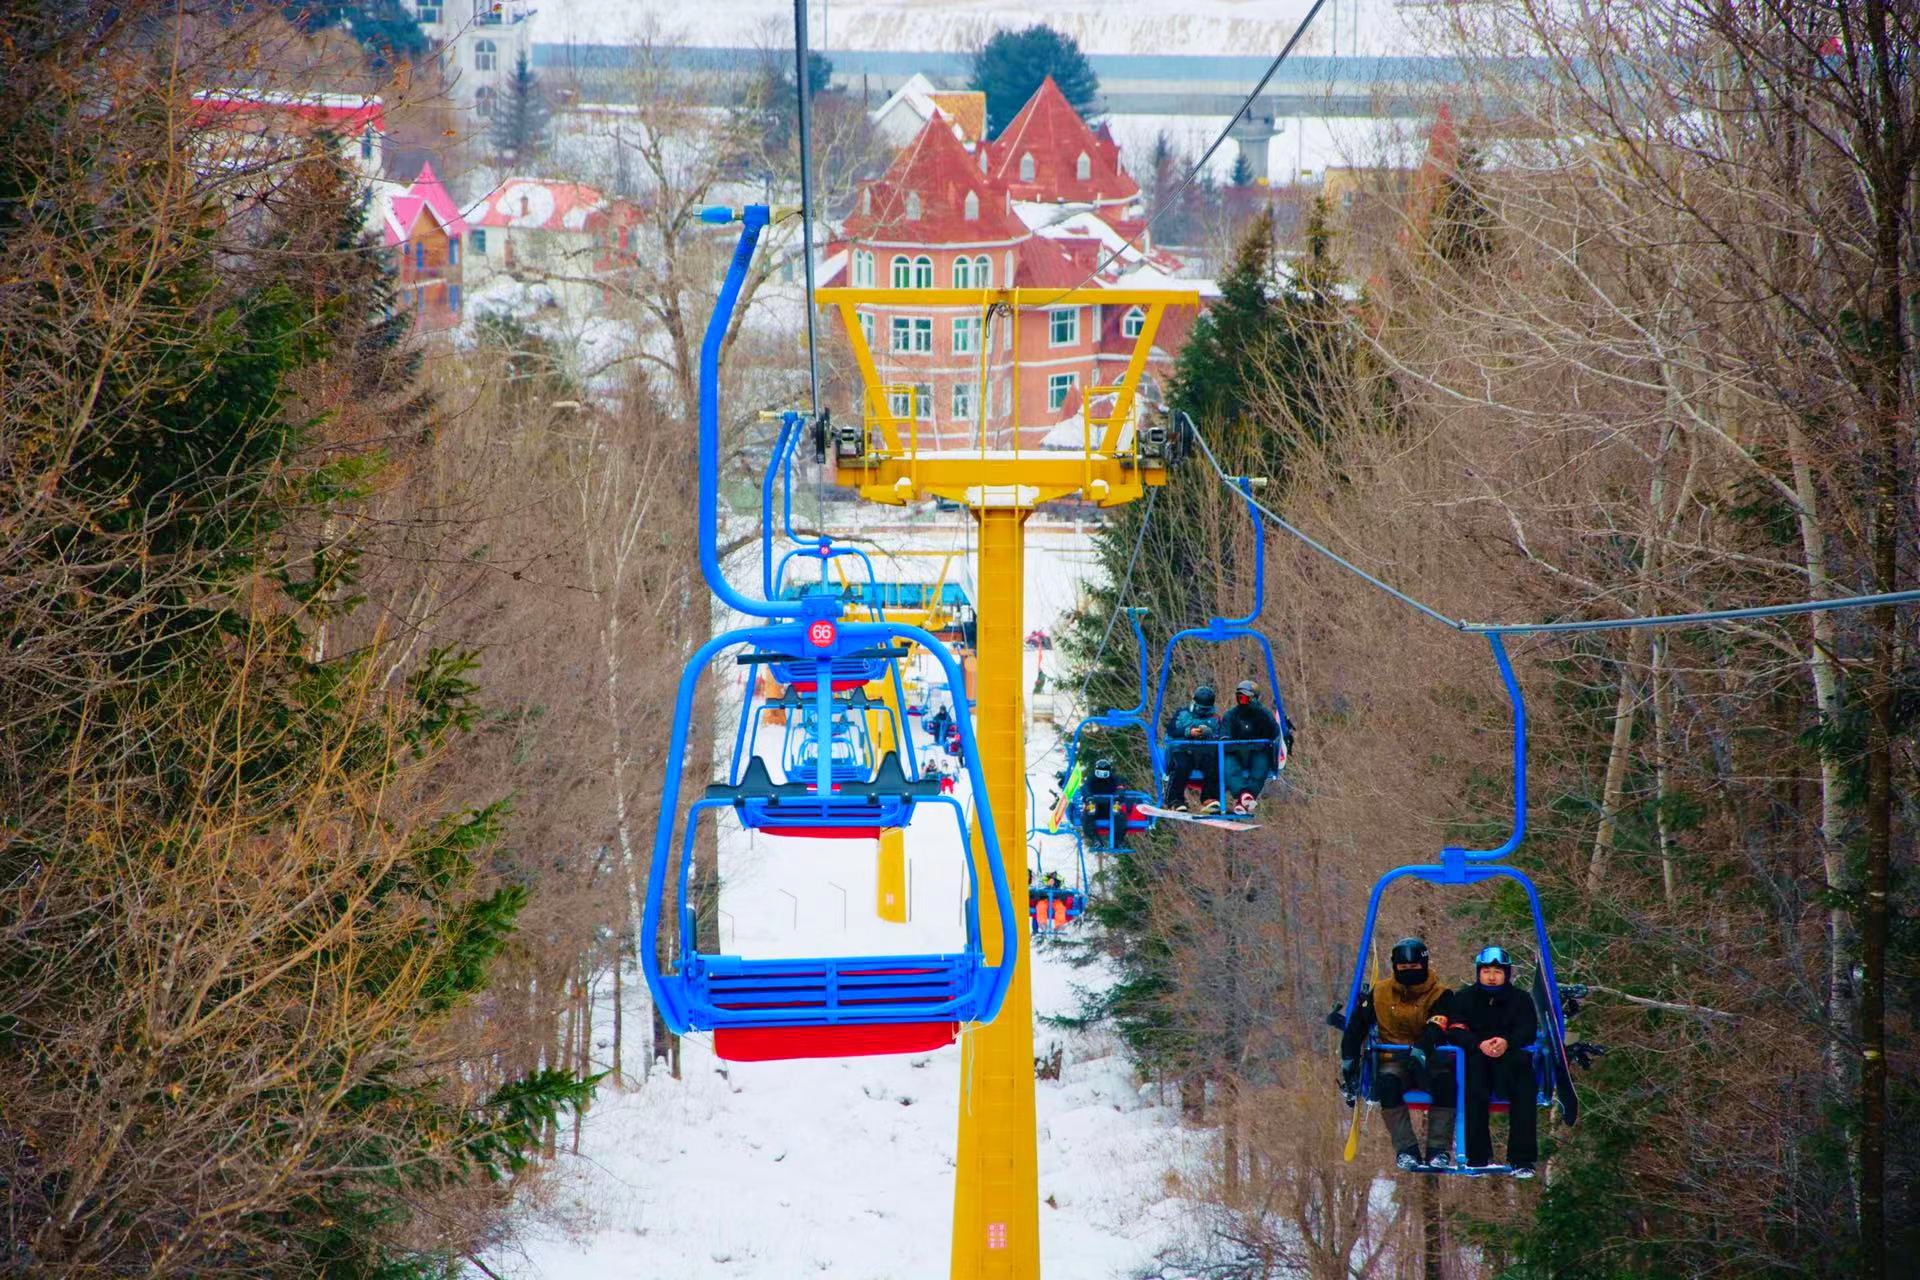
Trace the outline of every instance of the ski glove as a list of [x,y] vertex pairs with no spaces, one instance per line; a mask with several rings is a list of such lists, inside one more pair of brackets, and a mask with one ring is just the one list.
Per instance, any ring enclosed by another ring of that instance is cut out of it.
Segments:
[[1358,1089],[1359,1064],[1357,1059],[1349,1058],[1341,1060],[1340,1089],[1345,1103],[1350,1108],[1355,1105]]
[[1584,1070],[1591,1069],[1595,1060],[1606,1055],[1608,1051],[1607,1046],[1583,1041],[1577,1041],[1566,1046],[1567,1056]]

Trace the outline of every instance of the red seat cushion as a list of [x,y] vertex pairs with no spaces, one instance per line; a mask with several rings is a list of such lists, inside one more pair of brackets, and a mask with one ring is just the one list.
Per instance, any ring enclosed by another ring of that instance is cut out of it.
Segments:
[[753,1028],[718,1028],[713,1032],[716,1055],[728,1061],[767,1061],[812,1058],[832,1058],[922,1052],[942,1048],[954,1041],[958,1033],[958,1022]]
[[848,827],[813,826],[768,826],[757,829],[763,834],[780,837],[800,837],[830,839],[877,839],[881,829],[876,826]]

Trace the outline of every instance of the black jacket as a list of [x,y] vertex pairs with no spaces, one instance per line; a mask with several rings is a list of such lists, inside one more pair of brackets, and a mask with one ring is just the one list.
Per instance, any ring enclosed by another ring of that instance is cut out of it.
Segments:
[[1126,787],[1125,781],[1116,772],[1103,780],[1091,771],[1085,775],[1082,784],[1082,793],[1091,797],[1111,796]]
[[1479,1045],[1487,1039],[1499,1037],[1509,1041],[1509,1055],[1525,1049],[1535,1041],[1538,1029],[1531,993],[1510,983],[1491,990],[1472,983],[1452,993],[1448,1038],[1463,1049],[1469,1058],[1477,1056]]
[[1224,737],[1230,741],[1247,742],[1273,742],[1280,737],[1280,726],[1275,718],[1266,707],[1257,702],[1236,705],[1227,712],[1224,722]]

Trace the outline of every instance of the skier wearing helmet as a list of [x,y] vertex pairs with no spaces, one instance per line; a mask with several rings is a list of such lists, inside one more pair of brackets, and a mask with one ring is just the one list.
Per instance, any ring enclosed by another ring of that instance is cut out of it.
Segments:
[[1505,948],[1490,944],[1475,956],[1475,981],[1453,993],[1449,1038],[1465,1052],[1465,1157],[1470,1168],[1491,1164],[1490,1103],[1495,1093],[1508,1100],[1509,1132],[1506,1158],[1515,1178],[1533,1178],[1537,1161],[1537,1118],[1535,1074],[1529,1049],[1538,1035],[1535,1009],[1529,993],[1513,987],[1513,961]]
[[[1352,1102],[1369,1031],[1377,1026],[1382,1043],[1412,1046],[1405,1050],[1378,1050],[1373,1079],[1373,1098],[1380,1103],[1398,1166],[1406,1171],[1450,1165],[1456,1091],[1450,1055],[1441,1052],[1455,997],[1431,970],[1428,947],[1420,937],[1406,937],[1395,943],[1391,953],[1393,980],[1365,991],[1346,1023],[1341,1046],[1343,1091]],[[1424,1160],[1403,1096],[1410,1089],[1426,1089],[1432,1097],[1427,1124],[1427,1155]]]
[[1215,709],[1216,694],[1211,685],[1202,684],[1195,689],[1189,704],[1177,712],[1165,726],[1168,772],[1163,803],[1166,808],[1198,812],[1219,812],[1219,748],[1215,745],[1220,736],[1220,721]]
[[[1082,785],[1081,827],[1085,844],[1120,849],[1125,847],[1128,806],[1116,800],[1116,796],[1127,787],[1125,780],[1118,774],[1111,759],[1103,757],[1096,760],[1092,769]],[[1103,822],[1108,824],[1110,840],[1103,839],[1098,826]]]
[[1232,799],[1234,814],[1253,813],[1264,784],[1285,764],[1288,747],[1283,741],[1282,725],[1260,701],[1258,687],[1252,680],[1243,680],[1236,686],[1234,703],[1224,718],[1224,777],[1225,797]]

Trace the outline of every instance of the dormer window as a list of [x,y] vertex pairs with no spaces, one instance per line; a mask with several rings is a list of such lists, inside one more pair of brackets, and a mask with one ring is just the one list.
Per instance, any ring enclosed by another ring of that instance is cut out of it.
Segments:
[[1034,159],[1031,153],[1024,153],[1021,158],[1019,166],[1019,172],[1020,180],[1024,182],[1034,182],[1036,169]]
[[980,170],[983,175],[988,172],[989,164],[988,155],[983,146],[977,150],[978,165]]
[[919,221],[922,214],[922,204],[918,192],[909,192],[906,197],[905,206],[906,216],[909,221]]
[[963,212],[964,219],[970,221],[977,220],[979,216],[979,199],[975,192],[969,191],[965,198]]
[[1089,180],[1091,172],[1090,158],[1083,152],[1078,155],[1076,163],[1076,178],[1083,181]]
[[862,215],[870,216],[872,212],[871,188],[862,189],[861,195],[860,208]]

